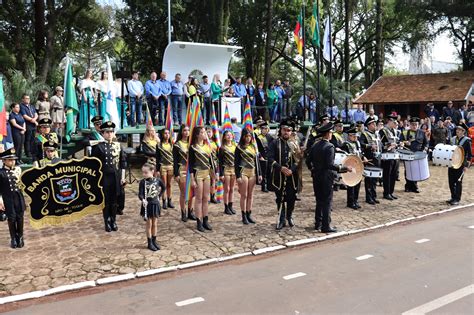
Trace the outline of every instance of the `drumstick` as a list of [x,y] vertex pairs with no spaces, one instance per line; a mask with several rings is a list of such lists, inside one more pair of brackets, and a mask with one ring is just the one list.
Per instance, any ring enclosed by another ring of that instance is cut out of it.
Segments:
[[461,182],[465,173],[464,171],[463,171],[458,180],[458,182]]

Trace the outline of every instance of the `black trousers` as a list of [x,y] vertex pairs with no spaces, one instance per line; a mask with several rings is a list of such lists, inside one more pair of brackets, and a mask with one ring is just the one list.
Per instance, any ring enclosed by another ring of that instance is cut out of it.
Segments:
[[376,200],[377,195],[376,192],[376,187],[378,179],[379,178],[375,178],[365,177],[364,181],[366,197],[366,201],[372,201]]
[[120,199],[120,183],[118,183],[118,178],[115,173],[108,174],[104,174],[103,187],[103,191],[105,200],[105,207],[103,211],[104,221],[105,224],[114,223],[116,219],[116,216]]
[[347,205],[349,205],[351,206],[358,202],[359,194],[361,183],[358,183],[358,184],[352,187],[347,186]]
[[411,181],[407,179],[406,174],[406,167],[405,170],[405,182],[406,180],[405,186],[405,190],[409,192],[418,190],[418,186],[416,181]]
[[449,186],[451,194],[451,199],[452,199],[459,202],[461,200],[462,190],[462,180],[461,176],[463,172],[463,167],[457,169],[452,168],[448,168],[448,176]]
[[22,134],[18,131],[14,131],[13,133],[12,131],[12,136],[14,144],[15,152],[16,150],[16,156],[19,158],[17,159],[21,159],[22,155],[23,148],[25,140],[25,134]]
[[314,193],[316,197],[316,202],[315,221],[316,225],[322,223],[322,230],[330,228],[331,218],[331,214],[333,195],[334,175],[327,173],[322,175],[318,174],[313,174],[313,187]]
[[266,185],[267,183],[267,167],[268,161],[266,160],[259,160],[260,165],[261,169],[262,177],[262,181],[261,183],[262,187]]
[[[287,177],[287,182],[285,186],[284,196],[283,191],[279,191],[281,190],[275,192],[276,198],[276,202],[280,211],[280,218],[285,217],[291,217],[292,214],[295,206],[296,196],[296,190],[293,186],[289,181],[291,181],[291,177]],[[283,206],[285,210],[284,212],[283,210]]]
[[383,160],[382,162],[383,176],[383,194],[384,196],[391,195],[394,193],[394,189],[397,176],[397,160]]
[[30,157],[32,153],[32,148],[34,140],[35,132],[35,130],[36,129],[27,127],[27,129],[25,132],[25,136],[24,144],[25,154],[29,157]]

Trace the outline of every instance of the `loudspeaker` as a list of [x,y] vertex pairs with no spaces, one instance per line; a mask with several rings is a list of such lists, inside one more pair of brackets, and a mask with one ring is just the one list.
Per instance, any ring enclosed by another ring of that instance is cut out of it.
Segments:
[[117,60],[116,63],[116,68],[115,77],[118,78],[125,79],[129,79],[131,76],[131,66],[129,61],[121,60]]

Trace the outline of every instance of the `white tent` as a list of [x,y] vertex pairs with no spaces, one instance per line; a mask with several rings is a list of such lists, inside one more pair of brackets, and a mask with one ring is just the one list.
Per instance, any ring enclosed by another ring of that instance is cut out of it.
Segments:
[[163,69],[167,74],[168,80],[173,80],[176,73],[180,73],[184,82],[187,82],[187,77],[190,73],[200,80],[203,75],[208,75],[210,82],[215,74],[219,74],[222,82],[227,78],[229,63],[234,52],[243,47],[235,46],[219,45],[176,41],[169,43],[164,53],[163,64]]

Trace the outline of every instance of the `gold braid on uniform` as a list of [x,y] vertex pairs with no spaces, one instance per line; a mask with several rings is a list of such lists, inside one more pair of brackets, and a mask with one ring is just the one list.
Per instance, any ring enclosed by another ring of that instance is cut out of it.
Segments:
[[163,143],[157,147],[160,150],[161,154],[161,164],[166,166],[173,165],[173,162],[172,147],[170,143],[169,146],[170,150],[167,150],[164,146],[165,144]]
[[199,145],[193,145],[193,149],[195,150],[195,154],[196,160],[198,160],[202,166],[204,166],[209,169],[213,168],[212,167],[210,160],[212,157],[212,153],[205,152]]
[[241,151],[241,157],[244,162],[251,168],[255,168],[256,167],[255,163],[255,159],[256,153],[255,148],[252,146],[254,145],[249,145],[244,148],[243,148],[240,146],[236,147]]

